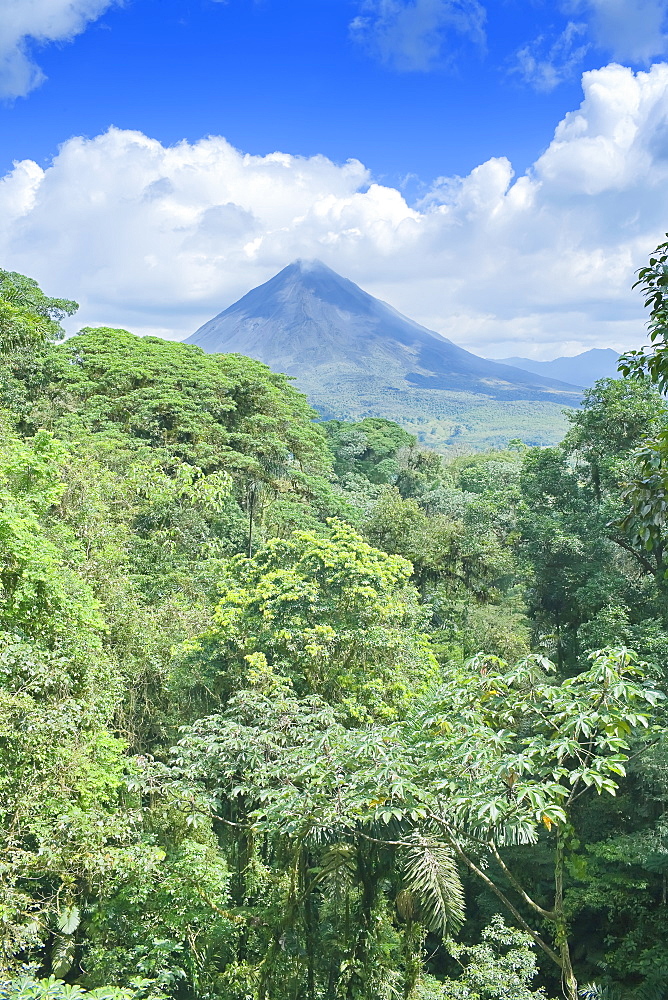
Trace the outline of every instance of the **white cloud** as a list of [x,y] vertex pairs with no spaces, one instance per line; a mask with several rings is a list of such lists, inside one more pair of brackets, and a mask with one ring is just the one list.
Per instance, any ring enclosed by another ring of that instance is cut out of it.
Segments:
[[545,34],[524,45],[515,53],[510,72],[519,76],[538,91],[549,92],[565,80],[572,78],[581,66],[588,51],[595,49],[620,62],[648,66],[651,60],[668,53],[668,0],[565,0],[560,6],[563,14],[577,18],[567,22],[561,33]]
[[145,333],[182,337],[297,257],[317,257],[418,321],[483,354],[550,356],[595,346],[627,347],[643,341],[645,323],[639,294],[631,290],[634,274],[668,227],[668,64],[637,73],[614,64],[583,75],[584,101],[557,126],[552,143],[526,174],[515,178],[510,161],[500,156],[480,165],[465,177],[438,178],[421,204],[410,206],[398,189],[377,184],[358,160],[338,165],[321,156],[305,158],[278,153],[267,156],[247,156],[217,137],[167,148],[140,133],[113,129],[93,139],[69,139],[46,170],[31,161],[20,162],[0,183],[0,260],[3,266],[35,276],[49,293],[77,298],[83,304],[77,323],[120,325]]
[[33,48],[53,41],[67,41],[84,31],[88,24],[96,19],[117,0],[1,0],[0,5],[0,97],[12,98],[25,96],[46,78],[34,59]]
[[549,40],[542,36],[520,48],[516,54],[516,62],[511,71],[518,74],[538,91],[550,92],[563,81],[573,77],[580,66],[590,46],[584,39],[587,29],[587,23],[569,21],[562,33],[554,40]]
[[589,13],[595,43],[617,60],[638,63],[648,63],[653,58],[668,52],[668,35],[666,31],[668,15],[668,0],[575,0],[575,5]]
[[363,45],[384,64],[401,71],[426,71],[443,62],[452,54],[452,35],[465,37],[479,45],[484,45],[485,39],[484,27],[486,14],[478,0],[362,0],[359,15],[351,22],[350,29],[352,38]]

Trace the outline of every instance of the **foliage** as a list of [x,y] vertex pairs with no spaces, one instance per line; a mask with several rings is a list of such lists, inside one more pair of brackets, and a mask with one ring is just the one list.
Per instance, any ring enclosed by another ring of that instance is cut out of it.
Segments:
[[360,474],[377,483],[390,482],[397,478],[399,471],[397,456],[400,448],[414,446],[417,440],[393,422],[384,418],[366,418],[355,424],[349,424],[336,420],[325,422],[323,426],[329,438],[335,461],[335,471],[340,478],[350,475]]
[[[87,329],[61,343],[61,324],[76,304],[46,297],[31,279],[0,271],[1,402],[0,507],[0,991],[7,1000],[245,1000],[508,999],[581,994],[646,1000],[660,996],[666,977],[666,805],[668,797],[665,690],[668,649],[665,422],[659,361],[624,381],[605,380],[588,392],[561,446],[533,448],[516,441],[502,450],[466,455],[461,441],[488,438],[489,407],[464,397],[453,410],[436,412],[427,390],[410,389],[404,402],[387,390],[387,416],[321,422],[289,380],[255,361],[110,329]],[[662,330],[664,248],[643,278],[652,292],[653,329]],[[419,396],[422,423],[405,424],[405,415]],[[446,441],[450,461],[417,443]],[[527,443],[555,444],[548,427]]]
[[543,989],[531,990],[531,983],[538,971],[531,936],[523,932],[507,927],[501,915],[495,915],[490,923],[481,933],[482,941],[479,945],[466,946],[449,943],[449,950],[458,963],[464,967],[459,979],[444,982],[439,995],[445,1000],[524,1000],[544,996]]
[[89,944],[86,962],[87,980],[94,983],[113,981],[130,982],[138,972],[151,986],[151,994],[169,995],[190,981],[199,991],[215,990],[217,977],[234,956],[239,926],[245,921],[225,908],[230,880],[230,873],[214,842],[203,843],[194,839],[190,834],[157,857],[140,878],[126,879],[109,898],[106,907],[97,909],[92,915],[88,931]]
[[644,297],[644,306],[650,310],[648,328],[652,347],[637,351],[629,351],[620,358],[619,370],[626,376],[639,377],[647,374],[652,382],[664,393],[668,382],[668,297],[668,241],[658,246],[649,259],[648,265],[640,269],[635,287],[639,286]]
[[49,297],[44,294],[34,280],[16,272],[8,272],[0,269],[0,350],[7,355],[60,338],[63,334],[61,320],[75,312],[79,306],[73,301]]
[[[448,873],[449,850],[490,888],[559,967],[571,997],[578,993],[567,942],[563,890],[566,839],[573,823],[572,807],[588,789],[614,795],[624,774],[631,732],[648,724],[648,711],[661,696],[638,682],[639,670],[633,654],[623,649],[596,653],[589,671],[556,685],[550,678],[551,664],[537,657],[511,667],[490,657],[473,662],[467,675],[454,675],[399,723],[359,729],[343,729],[318,705],[304,705],[283,696],[274,708],[254,697],[237,697],[227,717],[212,717],[181,738],[176,759],[177,782],[171,793],[182,796],[194,777],[207,793],[186,793],[203,808],[237,796],[244,804],[243,816],[259,832],[300,844],[366,839],[411,851],[405,865],[409,890],[425,900],[421,911],[429,929],[441,921],[457,923],[458,889]],[[534,845],[542,829],[554,839],[555,897],[550,905],[537,904],[506,867],[500,852],[509,845]],[[491,855],[523,902],[554,927],[554,948],[535,932],[478,859],[480,853]],[[277,710],[281,725],[268,750],[265,734],[274,728],[268,716]],[[242,747],[252,748],[240,771]],[[404,915],[414,915],[410,905],[402,904]],[[439,836],[442,846],[421,837]]]
[[[86,990],[77,985],[70,985],[53,976],[46,980],[36,980],[25,977],[14,981],[3,988],[0,983],[0,997],[4,1000],[89,1000],[131,1000],[135,997],[141,995],[141,990],[127,989],[116,987],[104,987],[91,990]],[[141,981],[135,985],[141,986]]]
[[235,356],[206,355],[197,347],[149,338],[139,338],[124,330],[86,328],[74,337],[48,351],[31,387],[37,399],[31,413],[25,415],[23,421],[47,423],[67,436],[104,432],[116,427],[136,443],[143,442],[210,471],[226,463],[264,477],[270,469],[292,461],[318,469],[328,462],[321,433],[310,422],[311,412],[303,397],[292,388],[284,376],[277,375],[258,362]]
[[204,659],[204,675],[199,682],[224,697],[248,683],[249,671],[266,668],[277,675],[289,678],[298,694],[316,693],[341,706],[342,716],[359,720],[371,716],[392,717],[432,679],[436,666],[425,636],[421,634],[422,617],[414,590],[409,583],[411,567],[406,561],[371,547],[346,524],[332,520],[318,533],[295,531],[289,539],[272,539],[251,561],[238,556],[229,563],[222,597],[215,611],[215,627],[190,646],[194,654],[185,660],[186,668],[192,675],[194,664]]

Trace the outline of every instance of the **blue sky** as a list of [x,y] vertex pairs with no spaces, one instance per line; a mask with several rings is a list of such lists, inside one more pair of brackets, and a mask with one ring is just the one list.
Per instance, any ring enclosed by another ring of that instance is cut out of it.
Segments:
[[541,36],[555,41],[571,19],[552,4],[497,0],[486,5],[482,38],[444,24],[438,53],[401,57],[400,44],[385,55],[374,49],[371,23],[366,35],[354,25],[375,12],[349,0],[129,0],[121,6],[112,6],[70,44],[28,45],[48,80],[26,97],[5,104],[0,113],[1,166],[6,170],[16,158],[29,157],[43,163],[69,135],[97,135],[109,125],[141,130],[167,144],[212,133],[226,136],[235,146],[253,154],[280,150],[306,155],[321,153],[339,162],[356,156],[378,177],[396,185],[412,174],[426,184],[441,174],[464,173],[492,155],[506,155],[523,171],[550,142],[555,122],[580,101],[580,70],[602,64],[602,51],[593,44],[552,91],[538,90],[521,76],[517,52]]
[[[668,98],[666,0],[385,0],[0,0],[0,208],[0,249],[5,265],[31,272],[55,292],[79,298],[84,322],[120,322],[142,331],[180,337],[296,256],[318,256],[410,315],[480,353],[549,356],[593,346],[630,346],[642,336],[642,312],[629,290],[634,270],[668,226],[665,174]],[[205,143],[206,136],[224,137],[229,144]]]

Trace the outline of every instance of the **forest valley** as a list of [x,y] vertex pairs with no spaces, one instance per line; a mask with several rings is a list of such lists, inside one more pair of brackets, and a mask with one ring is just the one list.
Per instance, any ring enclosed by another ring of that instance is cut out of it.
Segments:
[[537,998],[660,1000],[668,995],[668,747],[665,697],[668,669],[668,274],[668,244],[660,246],[638,278],[650,312],[651,347],[622,358],[623,378],[599,382],[569,416],[570,429],[559,447],[529,449],[516,440],[505,450],[444,459],[387,419],[321,422],[289,379],[250,359],[112,329],[88,328],[63,341],[61,323],[77,304],[47,297],[30,278],[0,270],[1,416],[0,471],[0,995],[7,1000],[391,1000],[527,1000]]

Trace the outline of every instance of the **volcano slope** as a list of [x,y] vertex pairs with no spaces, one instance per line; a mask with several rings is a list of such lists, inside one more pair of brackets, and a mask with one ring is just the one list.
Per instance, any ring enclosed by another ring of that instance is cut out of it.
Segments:
[[295,261],[261,286],[254,289],[197,330],[186,342],[198,345],[207,353],[239,353],[261,360],[275,370],[290,374],[324,419],[358,420],[366,416],[383,416],[397,421],[424,442],[444,452],[502,446],[511,438],[521,438],[528,444],[551,444],[562,438],[566,425],[563,408],[580,405],[582,388],[479,357],[412,321],[318,261]]

